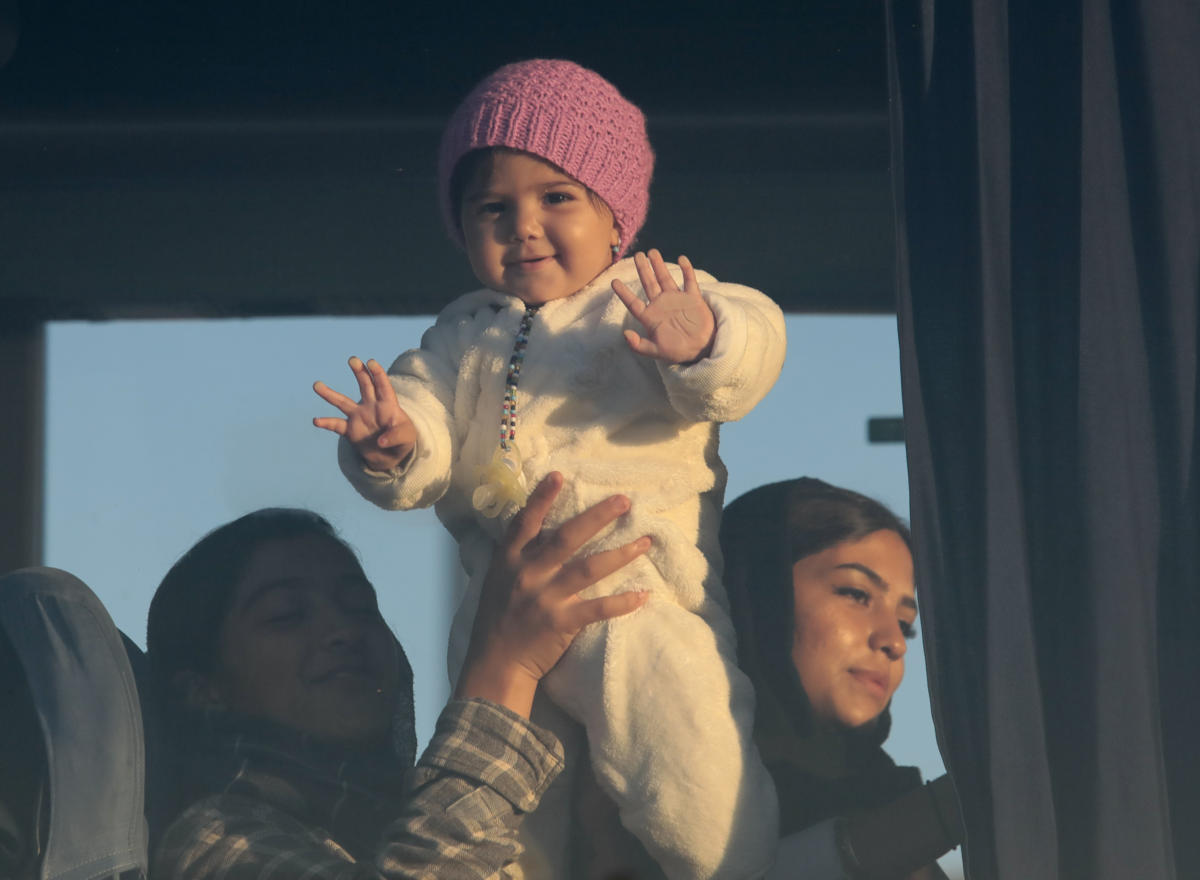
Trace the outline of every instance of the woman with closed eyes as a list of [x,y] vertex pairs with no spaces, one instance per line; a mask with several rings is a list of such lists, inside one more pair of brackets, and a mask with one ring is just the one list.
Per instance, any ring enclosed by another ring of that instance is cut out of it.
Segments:
[[200,540],[168,571],[151,604],[147,637],[150,674],[165,714],[164,758],[151,762],[159,796],[151,799],[153,875],[160,880],[391,880],[410,878],[482,880],[503,872],[521,853],[519,826],[563,767],[563,749],[556,737],[528,720],[536,688],[582,627],[638,608],[646,598],[637,592],[582,600],[577,593],[646,552],[643,540],[577,558],[578,548],[631,507],[626,496],[611,496],[549,531],[541,528],[563,483],[553,472],[540,483],[492,555],[464,670],[430,744],[415,765],[411,669],[376,604],[376,595],[355,554],[324,519],[307,510],[263,509],[221,526]]

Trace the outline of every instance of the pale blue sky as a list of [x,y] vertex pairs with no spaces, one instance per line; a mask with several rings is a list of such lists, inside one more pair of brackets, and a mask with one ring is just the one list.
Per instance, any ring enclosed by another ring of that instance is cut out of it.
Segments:
[[[207,530],[258,507],[274,505],[309,507],[328,517],[358,552],[379,593],[381,607],[408,653],[415,670],[418,732],[425,739],[447,694],[444,654],[457,566],[454,548],[431,511],[387,512],[371,506],[353,491],[336,467],[333,436],[312,427],[309,419],[330,409],[310,391],[315,378],[349,393],[355,387],[345,361],[351,353],[387,362],[417,342],[430,317],[410,318],[306,318],[163,322],[53,323],[48,332],[45,563],[73,571],[93,587],[125,633],[144,645],[145,613],[154,588],[173,561]],[[723,428],[721,450],[729,471],[727,501],[764,482],[802,475],[816,476],[872,495],[907,517],[907,480],[903,446],[866,443],[866,418],[901,414],[895,319],[887,316],[792,316],[788,316],[789,354],[782,377],[764,402],[743,421]],[[920,642],[908,652],[908,672],[893,704],[894,726],[887,747],[898,763],[918,765],[929,779],[943,772],[930,718]]]

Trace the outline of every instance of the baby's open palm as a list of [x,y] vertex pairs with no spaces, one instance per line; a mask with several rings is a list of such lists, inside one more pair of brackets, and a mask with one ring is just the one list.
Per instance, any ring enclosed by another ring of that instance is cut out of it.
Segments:
[[685,283],[681,290],[671,275],[659,251],[651,249],[648,256],[641,253],[635,254],[635,262],[646,299],[644,303],[627,284],[619,280],[612,281],[613,291],[645,328],[641,335],[632,330],[625,330],[625,338],[634,352],[676,364],[688,364],[706,357],[711,351],[715,330],[715,319],[711,309],[703,298],[691,262],[682,255],[678,262]]
[[348,362],[359,385],[361,399],[357,402],[318,381],[312,387],[319,396],[342,412],[345,417],[318,417],[313,419],[313,425],[346,437],[369,467],[383,471],[390,470],[400,465],[411,453],[416,441],[416,428],[399,404],[394,390],[382,366],[373,359],[364,364],[358,357],[351,357]]

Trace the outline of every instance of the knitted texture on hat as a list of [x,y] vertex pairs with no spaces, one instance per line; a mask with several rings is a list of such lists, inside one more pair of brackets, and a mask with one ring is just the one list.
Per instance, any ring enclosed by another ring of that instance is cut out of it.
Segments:
[[566,60],[535,59],[502,66],[479,83],[452,114],[443,134],[439,155],[439,191],[443,215],[452,238],[464,246],[461,227],[455,222],[456,206],[451,204],[450,182],[455,167],[467,152],[486,147],[505,147],[533,154],[554,164],[597,194],[611,208],[620,236],[620,254],[624,254],[645,221],[654,156],[647,137],[643,113],[601,75]]

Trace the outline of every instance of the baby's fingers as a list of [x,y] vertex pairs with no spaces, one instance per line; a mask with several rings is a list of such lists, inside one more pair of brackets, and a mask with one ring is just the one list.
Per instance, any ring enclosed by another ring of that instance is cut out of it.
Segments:
[[366,363],[366,368],[369,375],[374,399],[378,401],[394,402],[396,398],[395,392],[384,368],[375,359],[371,359]]
[[577,632],[587,625],[625,615],[644,605],[649,597],[649,592],[625,592],[617,594],[579,602],[567,612],[566,620],[571,632]]
[[648,254],[650,263],[653,269],[657,284],[661,290],[667,290],[671,291],[679,289],[666,264],[662,256],[661,252],[656,249],[651,249]]
[[363,403],[375,403],[375,395],[371,377],[365,364],[360,358],[352,356],[348,362],[354,374],[360,390],[360,398]]
[[614,279],[611,286],[614,292],[634,317],[640,320],[640,317],[646,306],[641,299],[627,284],[620,280]]
[[392,449],[403,446],[409,445],[411,441],[407,431],[402,427],[397,427],[393,427],[385,428],[379,435],[376,440],[376,444],[379,449]]
[[690,293],[699,293],[700,288],[696,276],[694,268],[689,259],[685,255],[680,255],[678,262],[683,277],[684,285],[684,289]]
[[383,449],[399,447],[406,447],[410,448],[416,443],[417,435],[415,426],[403,409],[396,405],[393,413],[388,416],[386,422],[380,426],[380,433],[377,441],[379,448]]
[[638,252],[634,258],[640,282],[646,295],[647,301],[652,301],[661,291],[654,268],[646,254]]
[[316,394],[348,416],[358,404],[350,398],[343,394],[334,390],[320,381],[316,381],[313,386],[313,389]]
[[626,329],[623,334],[631,350],[638,354],[650,357],[660,357],[660,350],[656,343],[639,335],[635,331]]
[[341,436],[345,435],[348,429],[347,420],[335,417],[319,417],[313,419],[313,423],[316,427],[331,431]]

